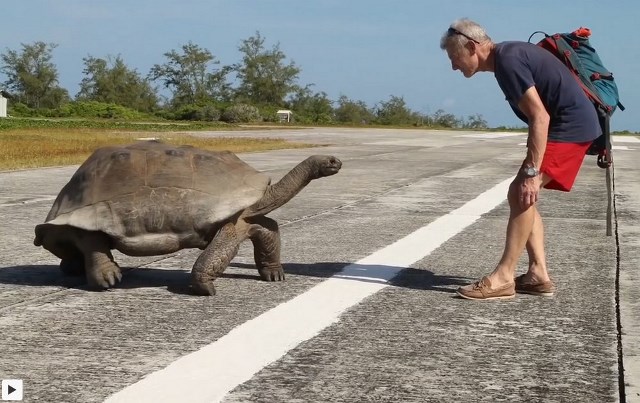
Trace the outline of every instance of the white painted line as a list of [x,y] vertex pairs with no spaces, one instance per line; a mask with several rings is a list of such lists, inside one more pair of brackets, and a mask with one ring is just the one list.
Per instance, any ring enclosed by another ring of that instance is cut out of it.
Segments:
[[325,328],[338,321],[343,312],[387,286],[387,282],[401,271],[430,253],[505,200],[509,184],[514,178],[508,178],[464,205],[388,246],[366,257],[300,295],[235,328],[216,341],[175,361],[165,368],[151,374],[108,398],[106,403],[137,402],[218,402],[237,386],[249,380],[260,370],[279,359],[302,342],[316,336]]

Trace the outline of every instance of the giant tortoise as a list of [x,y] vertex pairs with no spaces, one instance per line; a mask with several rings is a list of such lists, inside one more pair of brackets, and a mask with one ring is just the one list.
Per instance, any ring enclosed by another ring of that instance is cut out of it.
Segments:
[[248,238],[252,241],[256,266],[261,278],[267,281],[284,281],[284,274],[280,259],[280,236],[277,222],[265,215],[286,203],[312,180],[336,174],[343,163],[334,156],[313,155],[301,162],[274,185],[266,175],[255,170],[230,152],[212,152],[189,146],[176,147],[157,141],[144,141],[121,147],[104,147],[96,150],[78,169],[58,195],[44,223],[36,226],[34,245],[43,247],[61,259],[60,267],[66,274],[86,272],[87,281],[92,288],[106,289],[121,281],[121,272],[111,253],[112,248],[131,256],[149,256],[167,254],[186,248],[203,248],[192,269],[191,288],[195,294],[215,295],[213,282],[225,269],[237,253],[240,243]]

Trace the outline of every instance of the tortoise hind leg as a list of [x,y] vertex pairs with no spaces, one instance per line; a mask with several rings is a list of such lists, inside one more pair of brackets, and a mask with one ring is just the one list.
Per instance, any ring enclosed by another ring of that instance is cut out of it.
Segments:
[[235,227],[233,223],[226,223],[218,232],[213,239],[197,259],[193,267],[191,284],[193,292],[198,295],[215,295],[216,291],[213,282],[218,276],[224,272],[230,262],[237,254],[240,242]]
[[276,221],[267,217],[261,216],[251,218],[249,231],[249,235],[254,247],[254,257],[257,268],[262,279],[266,281],[281,281],[286,280],[280,259],[280,249],[281,243],[278,225]]
[[108,236],[105,233],[77,230],[76,235],[76,246],[82,253],[84,257],[84,265],[89,286],[93,288],[104,289],[114,286],[120,281],[122,277],[120,269],[115,262],[110,249],[110,244]]

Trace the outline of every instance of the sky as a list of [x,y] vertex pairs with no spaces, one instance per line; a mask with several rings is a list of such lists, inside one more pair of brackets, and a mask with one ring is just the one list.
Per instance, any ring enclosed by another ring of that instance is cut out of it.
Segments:
[[[636,27],[640,16],[640,3],[636,0],[584,0],[577,2],[550,0],[523,1],[505,0],[178,0],[22,0],[3,2],[0,12],[0,54],[10,50],[21,51],[23,45],[40,41],[55,44],[52,61],[58,69],[60,86],[68,90],[72,97],[77,94],[83,75],[83,58],[90,56],[97,58],[120,56],[128,67],[146,76],[153,65],[168,62],[164,54],[173,50],[181,52],[182,46],[190,42],[210,51],[223,66],[241,62],[242,55],[238,49],[242,41],[260,32],[268,49],[276,45],[300,70],[298,85],[311,85],[314,92],[324,92],[334,102],[342,95],[372,107],[393,97],[402,97],[411,110],[432,115],[439,108],[462,118],[480,113],[490,126],[524,127],[506,103],[492,73],[478,73],[467,80],[459,71],[453,71],[444,51],[439,48],[440,37],[455,19],[467,17],[483,25],[494,41],[527,40],[534,31],[569,32],[583,26],[592,29],[591,42],[598,52],[604,64],[615,76],[626,111],[616,111],[611,122],[612,130],[640,131],[640,119],[635,118],[640,105],[640,36]],[[7,78],[0,71],[0,87]]]

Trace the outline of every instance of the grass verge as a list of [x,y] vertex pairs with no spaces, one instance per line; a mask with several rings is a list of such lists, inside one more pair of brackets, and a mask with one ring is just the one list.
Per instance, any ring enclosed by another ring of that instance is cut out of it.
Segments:
[[122,132],[106,129],[82,128],[20,128],[0,131],[0,170],[11,170],[55,166],[80,164],[96,149],[103,146],[128,144],[137,141],[142,138],[155,138],[170,144],[183,145],[190,145],[209,150],[228,150],[237,153],[263,151],[278,149],[305,148],[315,146],[311,144],[293,143],[277,138],[239,138],[225,137],[209,138],[192,136],[167,132]]

